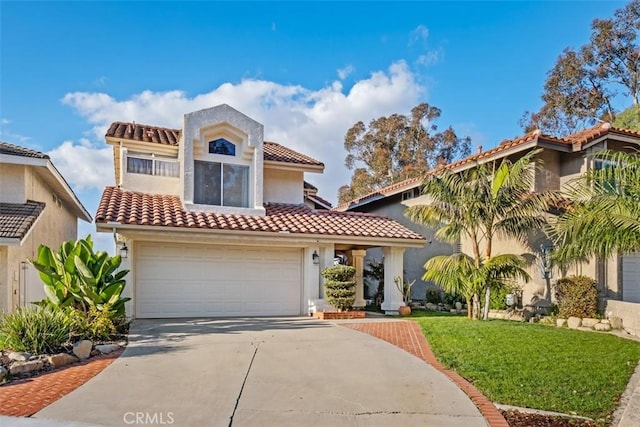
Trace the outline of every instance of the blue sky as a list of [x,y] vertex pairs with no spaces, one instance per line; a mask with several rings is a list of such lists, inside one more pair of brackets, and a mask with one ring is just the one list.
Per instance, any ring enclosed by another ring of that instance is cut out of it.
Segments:
[[[521,134],[518,122],[524,111],[538,109],[545,76],[565,46],[578,47],[588,41],[592,19],[607,18],[626,3],[614,1],[390,2],[258,2],[254,3],[172,2],[24,2],[0,1],[0,140],[48,152],[90,212],[94,213],[103,187],[114,183],[111,155],[102,138],[107,125],[115,120],[179,127],[183,113],[225,102],[264,123],[266,137],[316,157],[327,165],[324,176],[309,175],[307,179],[320,187],[321,195],[334,202],[339,185],[349,182],[349,173],[344,167],[343,137],[347,129],[358,120],[368,121],[383,114],[406,113],[419,102],[427,102],[442,109],[439,127],[453,126],[460,135],[470,135],[474,144],[489,148],[508,138]],[[93,225],[82,225],[80,233],[95,232]]]

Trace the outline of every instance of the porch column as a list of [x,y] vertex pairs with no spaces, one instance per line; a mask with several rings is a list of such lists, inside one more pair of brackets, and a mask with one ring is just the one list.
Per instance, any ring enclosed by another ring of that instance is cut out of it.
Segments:
[[354,307],[361,308],[365,307],[366,304],[364,298],[364,258],[366,255],[366,250],[350,250],[351,265],[356,269],[355,280],[356,282]]
[[384,261],[384,301],[381,308],[385,311],[385,314],[398,314],[398,310],[400,306],[404,305],[402,294],[394,282],[399,277],[401,281],[403,277],[403,255],[405,248],[395,247],[383,247]]

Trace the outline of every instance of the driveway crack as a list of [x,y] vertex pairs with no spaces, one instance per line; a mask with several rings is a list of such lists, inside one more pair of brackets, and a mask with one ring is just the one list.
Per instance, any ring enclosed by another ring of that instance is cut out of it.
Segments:
[[244,378],[237,398],[232,412],[228,427],[232,427],[235,415],[244,389],[249,375],[259,347],[259,341],[252,342],[252,346],[254,346],[254,351],[248,367]]

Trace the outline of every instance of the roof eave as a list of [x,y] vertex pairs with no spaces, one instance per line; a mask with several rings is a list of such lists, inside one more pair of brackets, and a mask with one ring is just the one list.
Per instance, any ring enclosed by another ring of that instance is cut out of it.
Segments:
[[280,161],[268,160],[264,160],[264,167],[266,168],[283,170],[298,171],[314,173],[324,173],[324,164],[316,165],[303,164],[299,163]]
[[12,238],[0,237],[0,246],[21,246],[24,239],[16,238]]
[[413,248],[423,248],[427,239],[376,237],[353,236],[343,235],[310,234],[290,232],[276,232],[228,230],[182,227],[161,226],[130,224],[124,224],[117,222],[96,222],[96,231],[101,232],[111,232],[116,231],[120,233],[133,232],[154,235],[162,235],[168,238],[175,236],[189,236],[193,238],[197,236],[211,237],[216,236],[224,236],[240,242],[268,242],[276,240],[284,240],[291,244],[298,243],[305,246],[311,243],[356,244],[367,246],[391,246]]

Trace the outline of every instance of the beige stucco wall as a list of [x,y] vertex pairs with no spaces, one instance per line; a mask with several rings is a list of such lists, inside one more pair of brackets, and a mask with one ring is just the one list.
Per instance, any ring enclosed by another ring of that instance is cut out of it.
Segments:
[[607,318],[618,317],[622,319],[624,329],[629,333],[636,336],[640,336],[640,304],[613,300],[606,300],[604,307],[604,313]]
[[122,175],[122,186],[124,189],[152,194],[180,195],[180,177],[175,177],[155,176],[151,175],[131,173],[124,172]]
[[300,204],[304,202],[303,179],[303,172],[295,171],[281,170],[269,168],[264,168],[264,202],[270,202],[283,203]]
[[0,202],[9,203],[26,203],[25,186],[25,166],[5,163],[0,163]]
[[0,309],[5,311],[12,310],[14,305],[18,302],[18,296],[21,274],[20,263],[36,257],[39,244],[43,244],[56,249],[64,241],[77,238],[77,219],[63,202],[59,205],[55,203],[52,192],[33,168],[28,168],[24,176],[25,180],[24,191],[26,199],[47,203],[40,216],[21,246],[10,246],[5,248],[6,256],[6,274],[0,277]]
[[549,150],[544,150],[537,155],[536,159],[539,163],[540,167],[535,175],[534,186],[534,191],[540,192],[545,191],[557,191],[560,187],[561,165],[561,153]]

